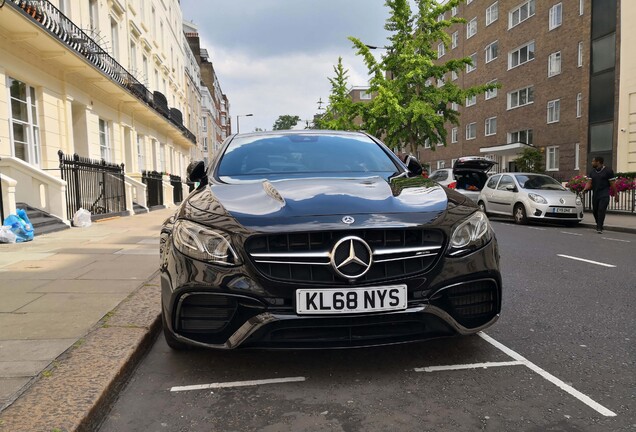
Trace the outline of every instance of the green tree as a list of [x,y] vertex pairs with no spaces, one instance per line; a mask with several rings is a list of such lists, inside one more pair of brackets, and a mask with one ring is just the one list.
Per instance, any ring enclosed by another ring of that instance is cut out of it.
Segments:
[[273,125],[273,130],[286,130],[291,129],[298,124],[300,120],[300,116],[286,115],[280,115]]
[[519,172],[527,172],[540,173],[544,172],[543,161],[543,156],[541,152],[537,149],[533,147],[525,147],[522,151],[519,157],[517,157],[514,161]]
[[329,103],[324,113],[319,116],[316,126],[321,129],[340,130],[356,130],[360,128],[354,121],[360,112],[359,109],[360,105],[353,102],[349,95],[348,74],[348,70],[343,68],[342,57],[339,57],[337,65],[333,67],[336,76],[328,79],[331,84],[331,93],[329,97]]
[[361,105],[363,123],[362,127],[375,136],[380,137],[392,148],[407,146],[412,155],[428,139],[433,149],[437,144],[445,145],[447,140],[446,123],[459,124],[459,112],[452,109],[451,103],[463,105],[467,96],[473,96],[499,86],[491,84],[475,86],[463,89],[449,79],[438,87],[438,80],[444,80],[453,72],[460,74],[471,61],[469,57],[449,60],[445,62],[438,61],[438,44],[442,42],[448,50],[451,40],[445,29],[456,23],[464,23],[465,19],[454,17],[438,21],[438,16],[443,13],[448,17],[449,11],[463,0],[450,0],[442,4],[435,0],[415,0],[416,12],[412,11],[408,0],[386,0],[386,6],[391,10],[384,29],[390,32],[387,49],[380,61],[376,60],[369,47],[355,37],[350,37],[357,54],[362,56],[371,76],[370,91],[376,95],[370,103]]

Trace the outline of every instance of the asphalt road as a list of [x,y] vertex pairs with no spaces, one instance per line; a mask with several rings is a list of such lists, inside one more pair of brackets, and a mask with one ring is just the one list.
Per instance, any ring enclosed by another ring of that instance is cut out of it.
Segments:
[[169,349],[161,336],[102,425],[101,431],[498,431],[636,431],[636,289],[636,235],[610,232],[601,235],[590,229],[552,226],[519,226],[496,219],[493,223],[501,249],[504,280],[503,312],[500,320],[483,334],[464,338],[443,339],[417,344],[357,350],[269,352],[257,351],[176,353]]

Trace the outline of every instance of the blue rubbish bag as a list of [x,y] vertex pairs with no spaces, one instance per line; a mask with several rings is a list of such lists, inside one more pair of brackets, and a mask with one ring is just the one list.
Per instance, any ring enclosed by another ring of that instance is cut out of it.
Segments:
[[34,231],[31,223],[27,216],[26,211],[22,209],[17,209],[17,215],[13,214],[4,219],[3,225],[11,227],[11,231],[16,235],[16,242],[24,242],[33,240],[34,236]]

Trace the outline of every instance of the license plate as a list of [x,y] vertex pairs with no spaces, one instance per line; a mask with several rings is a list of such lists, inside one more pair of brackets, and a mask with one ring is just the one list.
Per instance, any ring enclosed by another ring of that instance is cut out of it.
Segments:
[[371,288],[344,289],[321,289],[317,290],[303,289],[296,290],[296,311],[299,315],[304,314],[344,314],[402,310],[407,308],[407,292],[406,285],[396,285]]
[[571,213],[572,209],[568,208],[554,208],[553,211],[555,213]]

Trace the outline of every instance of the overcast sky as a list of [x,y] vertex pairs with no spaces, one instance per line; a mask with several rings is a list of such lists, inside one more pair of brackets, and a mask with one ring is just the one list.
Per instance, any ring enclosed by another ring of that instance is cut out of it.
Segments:
[[254,117],[240,117],[240,132],[252,131],[257,127],[270,130],[279,115],[288,114],[311,120],[316,112],[319,98],[326,102],[330,92],[328,78],[334,76],[333,67],[341,55],[346,69],[349,69],[349,84],[353,86],[368,85],[367,68],[355,54],[348,36],[355,36],[370,45],[384,45],[387,35],[384,26],[388,13],[384,0],[208,0],[182,0],[183,18],[198,26],[202,47],[208,49],[223,91],[229,98],[233,129],[235,133],[236,116],[252,113]]

